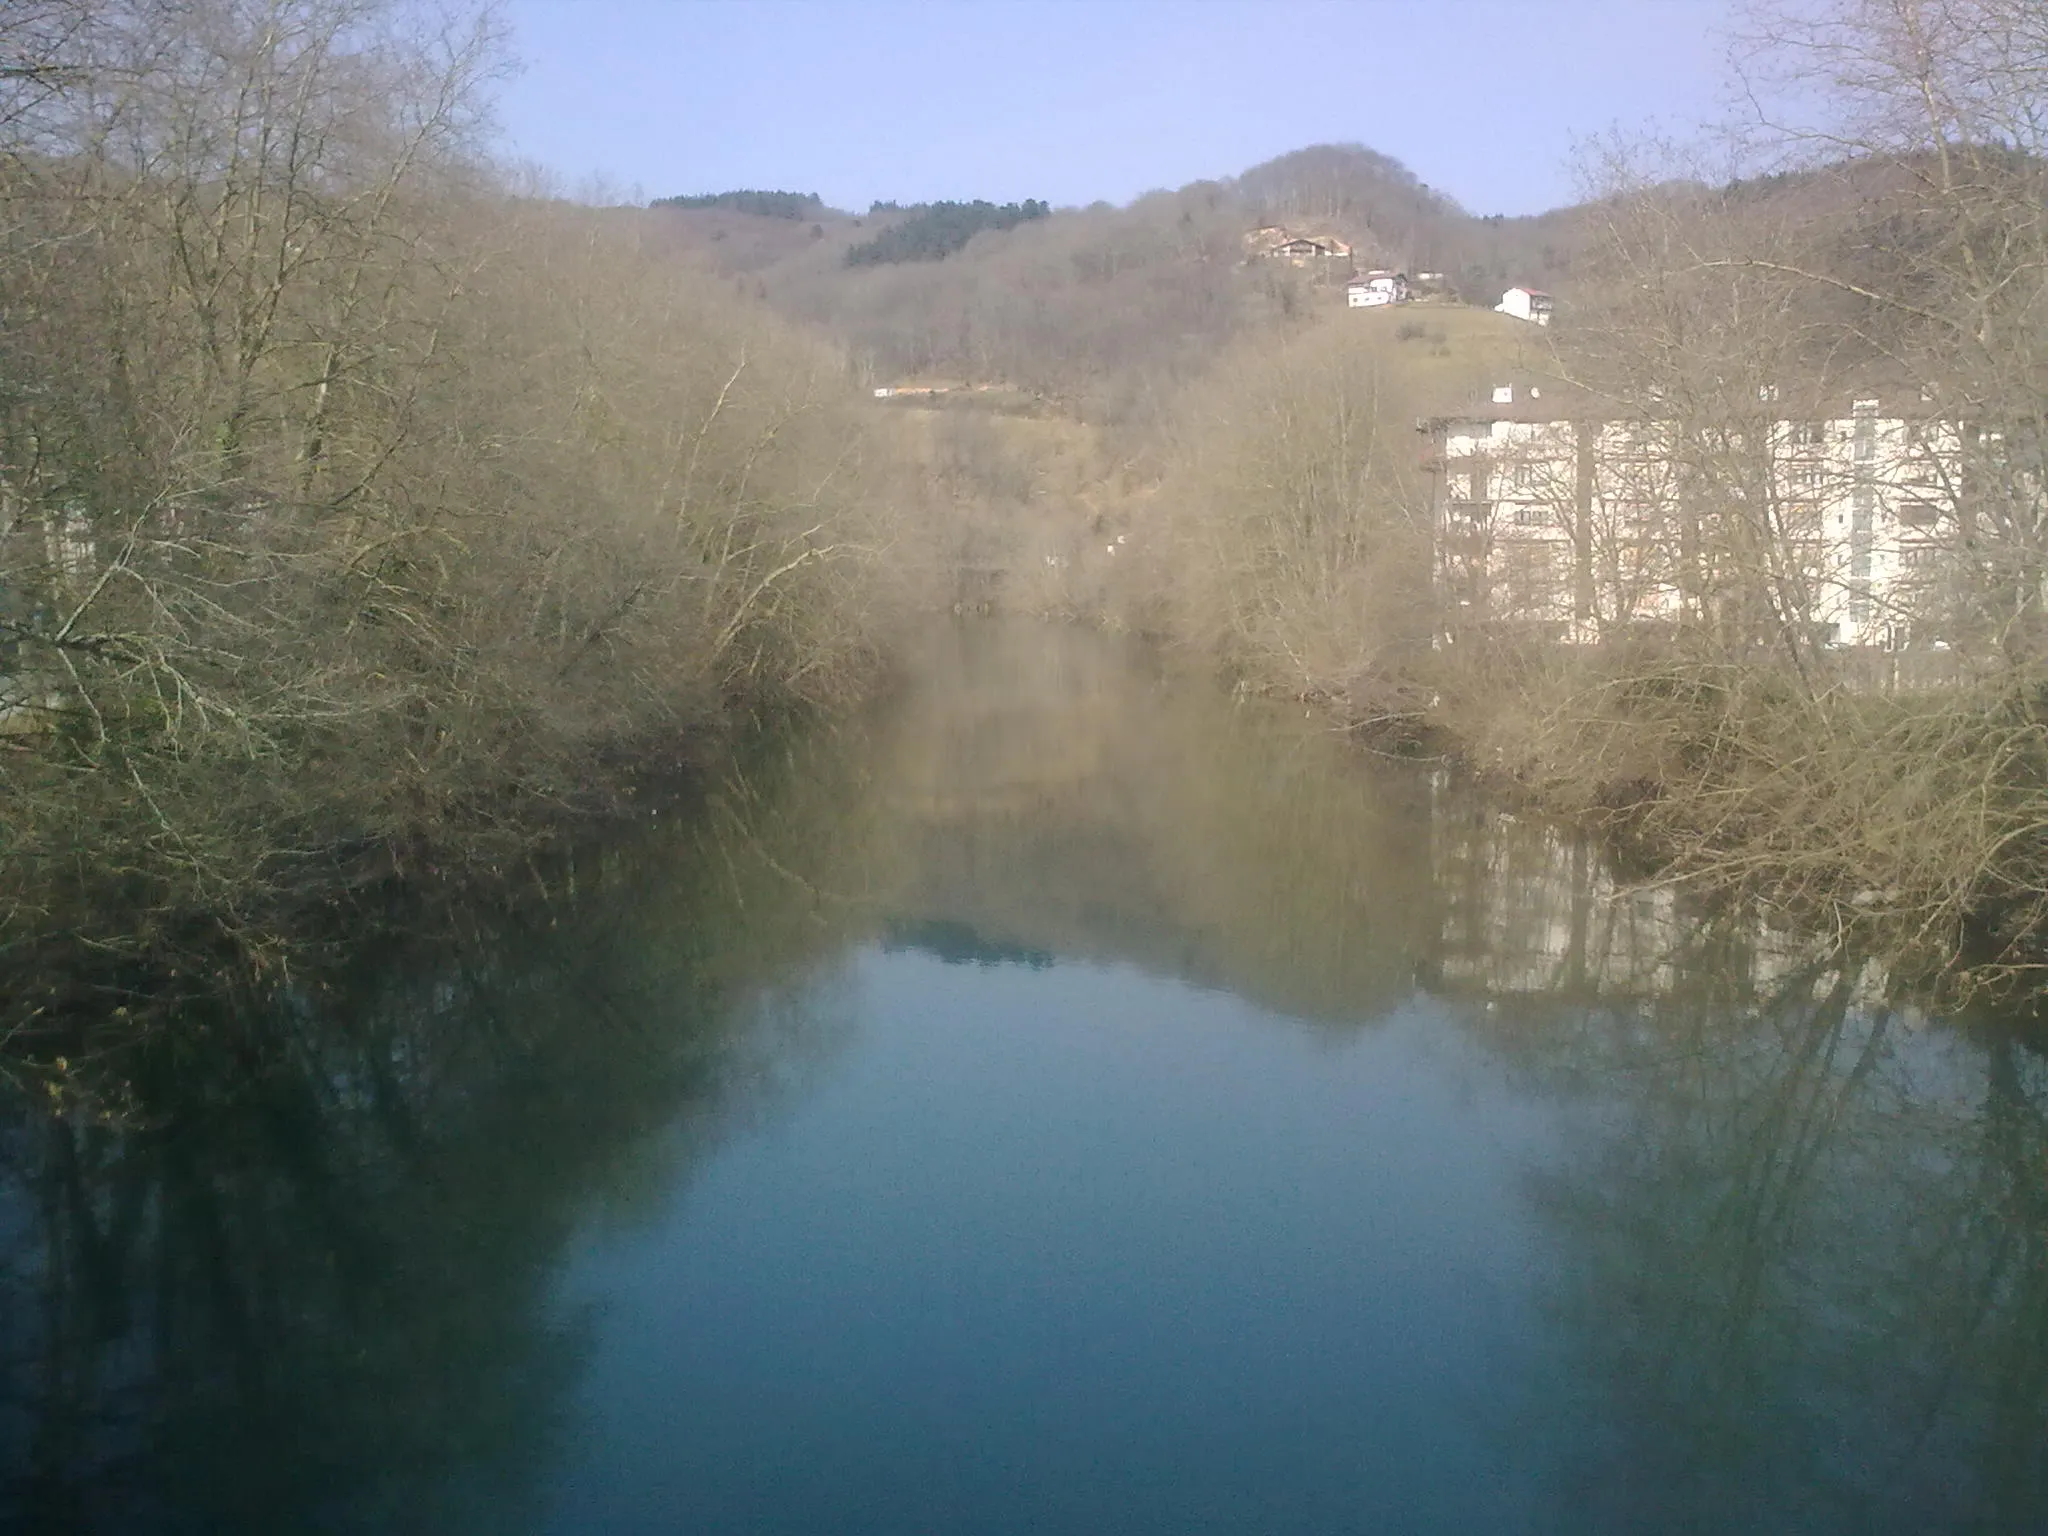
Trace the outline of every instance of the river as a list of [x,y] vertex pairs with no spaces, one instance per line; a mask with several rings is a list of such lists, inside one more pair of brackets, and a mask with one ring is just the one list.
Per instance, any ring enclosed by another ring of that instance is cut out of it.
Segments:
[[255,1020],[220,1004],[80,1073],[76,1091],[25,1082],[0,1119],[0,1521],[34,1531],[639,1533],[1978,1532],[2048,1528],[2048,1064],[1992,1019],[1931,1019],[1875,962],[1622,880],[1595,849],[1423,765],[1370,758],[1288,705],[1238,701],[1134,646],[1076,630],[982,623],[937,632],[870,716],[749,750],[690,805],[534,871],[531,895],[465,909],[293,982]]

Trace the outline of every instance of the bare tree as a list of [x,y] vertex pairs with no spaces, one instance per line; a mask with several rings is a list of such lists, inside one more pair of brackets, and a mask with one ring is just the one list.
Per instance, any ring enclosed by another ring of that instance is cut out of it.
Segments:
[[1219,649],[1251,676],[1281,681],[1292,690],[1331,699],[1349,699],[1366,714],[1391,718],[1412,713],[1417,650],[1426,651],[1432,626],[1428,503],[1416,469],[1417,359],[1387,329],[1380,347],[1368,347],[1333,323],[1276,352],[1248,345],[1231,356],[1212,382],[1190,392],[1182,407],[1183,466],[1163,491],[1185,610],[1183,628]]
[[542,812],[602,801],[620,753],[658,740],[670,757],[735,702],[764,707],[837,696],[871,666],[885,602],[872,442],[852,407],[845,359],[748,307],[737,309],[645,242],[645,216],[509,197],[488,161],[482,91],[501,55],[489,11],[448,16],[395,0],[118,0],[0,34],[0,47],[54,63],[4,83],[0,271],[11,300],[0,320],[0,725],[13,733],[0,772],[0,913],[49,922],[68,901],[126,946],[153,943],[153,926],[204,912],[254,940],[272,932],[279,903],[433,840],[519,837]]

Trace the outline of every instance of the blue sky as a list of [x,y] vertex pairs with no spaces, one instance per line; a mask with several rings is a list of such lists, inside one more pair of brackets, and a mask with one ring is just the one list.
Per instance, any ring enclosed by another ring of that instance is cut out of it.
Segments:
[[1730,0],[903,0],[510,0],[505,9],[525,68],[502,89],[499,113],[512,150],[576,183],[595,176],[651,196],[747,187],[816,191],[836,206],[864,209],[872,199],[1044,198],[1057,205],[1128,200],[1145,191],[1234,172],[1312,142],[1359,141],[1391,155],[1477,213],[1532,213],[1574,198],[1574,144],[1616,127],[1685,136],[1722,110],[1721,48],[1716,36]]

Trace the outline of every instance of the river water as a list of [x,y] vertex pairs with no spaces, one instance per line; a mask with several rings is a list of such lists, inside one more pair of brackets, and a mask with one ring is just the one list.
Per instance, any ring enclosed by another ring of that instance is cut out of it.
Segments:
[[530,897],[466,910],[295,983],[257,1021],[206,1008],[62,1089],[23,1087],[0,1125],[0,1521],[35,1530],[812,1533],[1903,1532],[2048,1530],[2048,1066],[1990,1020],[1928,1019],[1876,964],[1621,880],[1593,849],[1429,770],[1365,757],[1289,707],[1237,701],[1107,637],[983,623],[939,633],[871,718],[760,748],[728,766],[701,804],[534,872]]

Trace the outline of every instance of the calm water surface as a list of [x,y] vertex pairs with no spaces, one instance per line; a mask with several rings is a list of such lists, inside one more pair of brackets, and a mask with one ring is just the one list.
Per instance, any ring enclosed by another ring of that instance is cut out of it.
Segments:
[[72,1096],[23,1092],[6,1111],[0,1175],[5,1520],[46,1530],[586,1532],[1966,1532],[2048,1530],[2048,1069],[1991,1021],[1928,1019],[1875,963],[1629,887],[1590,849],[1416,767],[1363,760],[1289,709],[1241,705],[1100,636],[983,624],[946,632],[875,718],[735,761],[703,806],[537,875],[531,901],[470,913],[297,986],[260,1023],[198,1012],[178,1038],[124,1054]]

